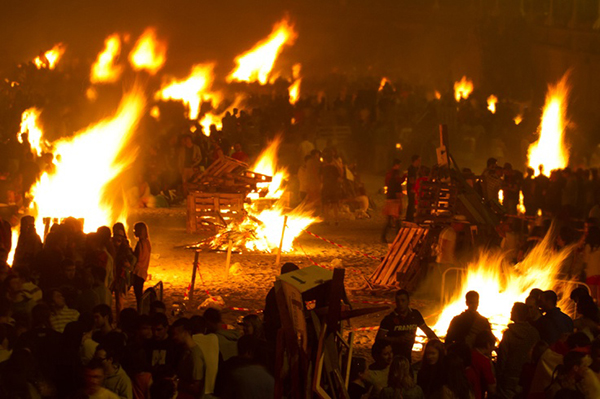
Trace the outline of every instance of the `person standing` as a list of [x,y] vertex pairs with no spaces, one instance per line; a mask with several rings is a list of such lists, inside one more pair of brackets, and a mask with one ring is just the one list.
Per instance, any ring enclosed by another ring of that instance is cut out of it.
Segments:
[[553,290],[548,290],[543,292],[540,298],[539,304],[544,314],[539,320],[537,326],[541,339],[550,345],[552,345],[558,341],[564,334],[573,334],[574,326],[572,319],[557,307],[557,295]]
[[479,294],[475,291],[469,291],[466,295],[465,299],[466,299],[467,310],[452,319],[446,335],[445,342],[447,346],[454,343],[465,343],[472,349],[476,336],[482,331],[491,331],[491,327],[489,321],[477,312],[479,304]]
[[487,161],[487,166],[481,175],[482,189],[483,196],[486,201],[493,201],[498,204],[499,196],[499,191],[501,187],[502,181],[498,169],[497,160],[494,158],[489,158]]
[[414,215],[416,210],[415,206],[416,190],[416,184],[421,163],[421,157],[418,155],[413,155],[411,159],[411,164],[408,168],[407,173],[407,193],[408,201],[405,220],[410,222],[414,222]]
[[137,222],[134,227],[134,235],[139,239],[134,251],[134,255],[137,261],[133,270],[133,286],[136,299],[138,313],[141,312],[143,289],[144,284],[148,276],[148,271],[151,253],[151,244],[149,238],[148,228],[146,224],[142,222]]
[[386,224],[382,233],[382,241],[387,243],[387,234],[389,229],[396,227],[399,223],[402,206],[402,183],[405,181],[404,176],[400,174],[400,160],[395,159],[392,168],[387,173],[385,178],[386,194],[386,200],[383,211],[386,218]]
[[436,334],[428,327],[419,311],[415,309],[410,308],[410,296],[407,290],[401,289],[396,292],[395,296],[396,308],[382,320],[375,340],[382,340],[391,344],[395,356],[402,356],[411,361],[412,349],[415,341],[417,328],[421,329],[426,335],[428,339],[437,339]]

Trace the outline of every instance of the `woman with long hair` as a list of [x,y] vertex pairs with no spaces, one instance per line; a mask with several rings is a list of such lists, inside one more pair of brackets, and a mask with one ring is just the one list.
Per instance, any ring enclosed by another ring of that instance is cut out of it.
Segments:
[[146,224],[142,222],[139,222],[134,225],[134,234],[138,239],[134,252],[134,256],[136,257],[137,261],[133,270],[133,286],[136,299],[138,312],[141,312],[143,289],[144,284],[148,276],[148,272],[151,253],[151,244],[149,238],[148,228]]
[[388,386],[382,390],[379,396],[380,399],[424,399],[424,393],[420,386],[417,385],[412,374],[409,361],[403,357],[394,357],[390,366],[390,369],[388,377]]
[[115,267],[115,276],[113,284],[111,288],[114,293],[115,301],[116,314],[120,314],[125,298],[126,293],[131,285],[132,275],[132,271],[137,261],[132,250],[123,225],[118,223],[113,226],[113,242],[115,249],[115,257],[114,261]]
[[422,389],[426,397],[428,398],[440,392],[443,384],[443,363],[446,353],[445,345],[439,340],[429,340],[425,347],[422,366],[418,373],[417,382]]
[[468,380],[465,374],[465,369],[464,364],[460,356],[453,353],[447,355],[444,360],[443,384],[440,399],[474,399],[474,395]]

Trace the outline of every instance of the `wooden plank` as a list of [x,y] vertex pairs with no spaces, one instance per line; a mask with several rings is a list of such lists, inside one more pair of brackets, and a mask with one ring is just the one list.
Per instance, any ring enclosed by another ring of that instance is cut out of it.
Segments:
[[395,275],[396,266],[399,262],[402,256],[405,252],[411,242],[413,237],[416,233],[416,229],[411,228],[405,239],[402,242],[394,258],[390,259],[388,267],[387,266],[386,271],[382,276],[380,280],[383,281],[388,281],[391,275]]
[[401,228],[398,233],[382,262],[372,275],[370,280],[376,281],[379,279],[386,268],[389,261],[392,257],[399,249],[400,245],[398,244],[404,237],[407,233],[407,229]]

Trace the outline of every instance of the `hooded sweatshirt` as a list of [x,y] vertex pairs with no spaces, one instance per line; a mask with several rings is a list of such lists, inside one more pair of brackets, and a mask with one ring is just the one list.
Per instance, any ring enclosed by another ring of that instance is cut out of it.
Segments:
[[508,325],[507,329],[504,333],[498,349],[498,364],[497,371],[500,384],[507,383],[509,379],[518,382],[524,364],[531,360],[530,355],[533,346],[540,340],[540,336],[536,328],[526,322],[517,322]]

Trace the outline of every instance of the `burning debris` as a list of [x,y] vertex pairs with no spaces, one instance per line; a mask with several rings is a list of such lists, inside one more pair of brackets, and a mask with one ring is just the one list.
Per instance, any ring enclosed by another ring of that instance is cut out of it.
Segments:
[[37,68],[38,69],[46,68],[52,70],[55,68],[58,62],[66,50],[66,47],[61,43],[57,43],[52,49],[42,53],[37,57],[33,61]]
[[473,82],[465,76],[463,76],[462,79],[454,84],[455,99],[458,103],[462,99],[468,99],[473,90]]

